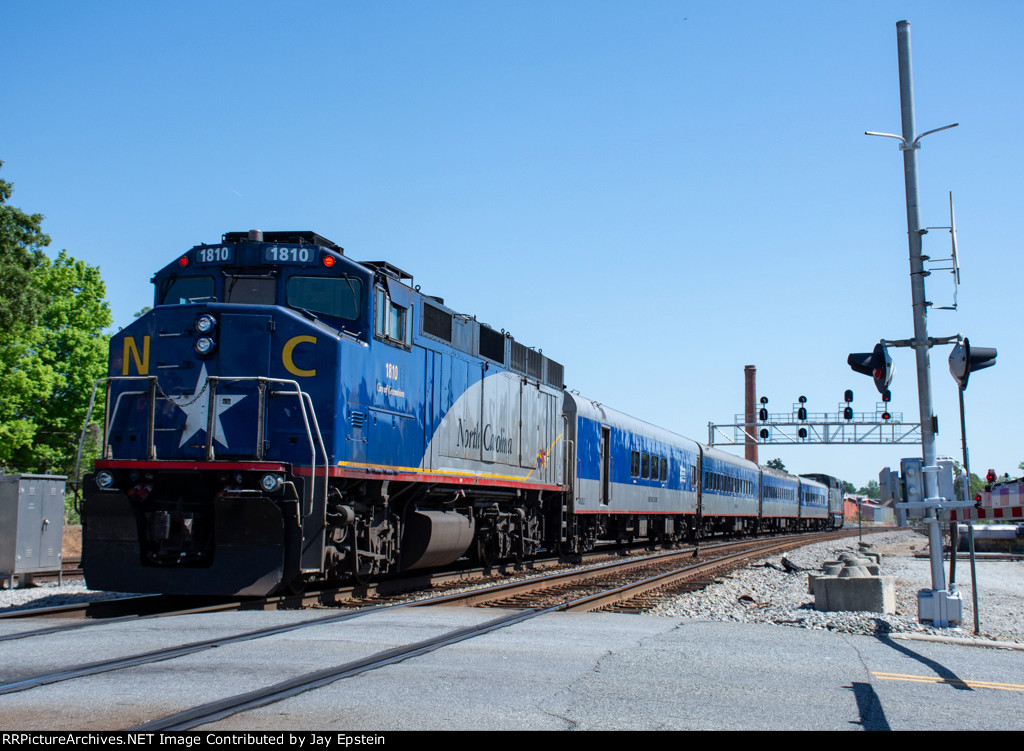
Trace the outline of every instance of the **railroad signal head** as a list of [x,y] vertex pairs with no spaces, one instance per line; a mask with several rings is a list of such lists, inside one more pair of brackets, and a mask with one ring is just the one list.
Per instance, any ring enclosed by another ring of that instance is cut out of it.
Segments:
[[800,428],[798,431],[798,436],[803,439],[808,437],[808,432],[806,428]]
[[883,421],[887,421],[891,419],[891,413],[886,410],[887,411],[883,411],[881,416],[883,420]]
[[847,389],[844,393],[844,401],[847,403],[851,403],[853,400],[853,394],[852,390]]
[[894,365],[885,345],[880,342],[876,345],[871,353],[851,353],[848,357],[848,363],[855,372],[871,376],[879,393],[884,392],[888,387],[894,373]]
[[883,402],[887,403],[891,401],[891,393],[889,389],[886,389],[882,392],[881,397]]
[[797,415],[799,420],[804,421],[807,419],[807,412],[806,408],[801,406],[797,411]]
[[997,476],[994,469],[989,469],[986,474],[986,480],[989,485],[995,482],[997,478]]
[[768,419],[768,410],[762,407],[759,411],[759,418],[762,422],[766,422]]
[[995,364],[997,353],[996,348],[971,347],[968,339],[964,338],[962,342],[958,342],[951,353],[949,359],[949,367],[951,374],[962,390],[966,388],[969,376],[971,372],[989,367]]
[[843,415],[844,419],[848,420],[852,420],[854,414],[852,408],[848,406],[848,407],[844,408]]
[[767,440],[769,436],[769,430],[766,428],[762,428],[764,429],[761,429],[759,434],[762,439]]

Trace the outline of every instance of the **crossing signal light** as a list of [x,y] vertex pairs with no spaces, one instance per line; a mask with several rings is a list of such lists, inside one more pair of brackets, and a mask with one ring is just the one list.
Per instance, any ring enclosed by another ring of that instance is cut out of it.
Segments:
[[988,484],[992,484],[996,481],[997,477],[996,473],[995,473],[994,469],[988,469],[986,476],[986,480]]
[[964,338],[962,342],[958,342],[951,353],[949,359],[949,368],[952,375],[962,390],[966,389],[969,376],[971,372],[989,367],[995,364],[997,353],[996,348],[971,347],[968,339]]
[[871,353],[851,353],[848,357],[848,363],[855,372],[871,376],[878,391],[882,393],[888,388],[894,373],[894,365],[885,345],[880,342],[876,345]]

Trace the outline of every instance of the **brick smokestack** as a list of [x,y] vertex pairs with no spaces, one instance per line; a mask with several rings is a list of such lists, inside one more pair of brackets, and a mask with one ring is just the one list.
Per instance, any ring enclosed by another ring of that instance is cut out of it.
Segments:
[[[756,366],[748,365],[744,367],[745,385],[745,416],[744,421],[747,425],[746,432],[756,436],[756,417],[757,413],[756,402]],[[758,463],[758,446],[756,440],[748,435],[745,439],[745,459]]]

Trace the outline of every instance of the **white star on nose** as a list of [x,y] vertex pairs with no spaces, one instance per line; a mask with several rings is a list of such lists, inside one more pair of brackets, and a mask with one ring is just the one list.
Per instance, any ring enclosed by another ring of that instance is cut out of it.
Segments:
[[[195,396],[206,382],[207,376],[205,362],[202,367],[193,393],[166,397],[186,414],[186,422],[179,445],[179,448],[200,431],[205,431],[208,423],[208,394],[203,394],[199,399]],[[221,415],[236,403],[244,399],[246,395],[217,395],[215,413],[215,440],[225,448],[229,448],[224,436],[223,427],[221,423]]]

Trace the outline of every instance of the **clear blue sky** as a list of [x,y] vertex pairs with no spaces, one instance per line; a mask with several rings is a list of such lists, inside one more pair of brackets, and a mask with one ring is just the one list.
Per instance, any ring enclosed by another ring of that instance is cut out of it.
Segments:
[[[972,377],[966,396],[972,469],[1015,473],[1023,457],[1019,286],[1024,278],[1020,237],[1024,4],[1017,2],[615,2],[581,1],[224,2],[43,2],[6,4],[0,38],[5,67],[0,142],[1,176],[16,185],[12,205],[44,215],[53,246],[101,267],[117,326],[151,301],[150,275],[182,251],[232,230],[312,229],[342,245],[356,260],[386,260],[412,273],[424,290],[562,361],[568,386],[621,410],[705,443],[708,422],[729,422],[743,408],[743,365],[758,366],[758,391],[784,411],[803,393],[812,411],[835,411],[846,388],[855,389],[857,410],[873,409],[877,395],[869,379],[849,371],[846,354],[913,334],[902,163],[896,141],[862,135],[900,130],[896,21],[911,21],[918,132],[959,121],[960,127],[925,138],[919,158],[923,222],[948,225],[948,191],[953,190],[962,266],[958,313],[935,311],[928,317],[931,336],[966,333],[975,345],[999,348],[998,365]],[[767,447],[760,460],[780,456],[791,471],[826,471],[862,485],[920,447]],[[931,352],[940,454],[961,456],[956,389],[947,369],[948,346]],[[913,355],[897,350],[893,406],[909,423],[918,421]],[[953,298],[948,275],[936,273],[927,280],[928,299],[941,306]],[[937,258],[948,253],[948,232],[932,231],[924,250]]]

